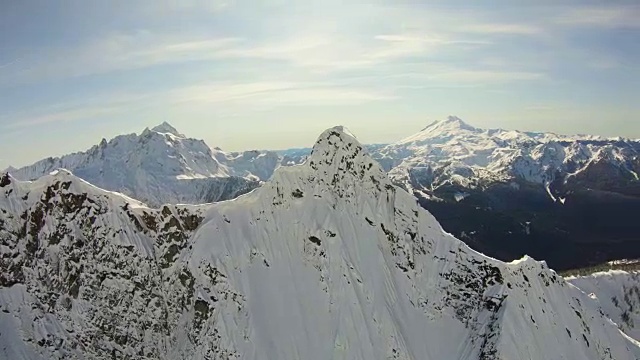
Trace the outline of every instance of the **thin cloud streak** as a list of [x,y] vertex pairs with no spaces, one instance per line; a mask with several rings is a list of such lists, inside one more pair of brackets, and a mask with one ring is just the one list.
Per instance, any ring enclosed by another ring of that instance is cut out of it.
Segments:
[[460,28],[462,32],[485,34],[516,35],[538,35],[544,33],[543,29],[537,26],[522,24],[496,23],[484,23],[480,24],[474,24]]
[[608,28],[640,28],[640,5],[620,6],[610,5],[612,6],[595,6],[577,7],[569,9],[554,19],[557,24],[573,26],[601,27]]
[[10,122],[3,126],[3,130],[18,130],[40,125],[79,121],[92,121],[103,116],[117,116],[137,108],[156,107],[162,104],[187,105],[213,105],[227,107],[241,108],[245,111],[261,110],[266,107],[271,108],[304,105],[347,105],[373,101],[383,101],[395,99],[394,95],[346,86],[334,86],[319,84],[311,85],[304,83],[263,81],[246,83],[229,83],[222,82],[180,87],[166,91],[142,94],[125,95],[121,94],[105,95],[102,102],[63,104],[37,113],[13,115],[4,117]]
[[117,108],[106,106],[104,107],[90,107],[73,109],[62,111],[31,116],[27,116],[19,117],[3,127],[3,129],[8,130],[26,129],[31,127],[53,123],[67,122],[81,120],[90,120],[97,117],[117,112]]
[[176,39],[170,36],[161,36],[142,31],[135,34],[112,34],[102,39],[70,49],[42,49],[38,52],[32,53],[29,59],[24,59],[21,69],[8,69],[6,74],[0,74],[10,81],[21,83],[28,83],[50,78],[60,79],[107,73],[122,70],[140,69],[161,64],[180,63],[202,60],[212,60],[218,58],[217,52],[242,40],[233,37],[206,39],[190,37],[186,39]]
[[[499,37],[505,35],[534,36],[557,31],[558,26],[640,27],[640,6],[581,6],[566,9],[550,20],[539,18],[526,23],[486,21],[486,16],[478,16],[479,20],[473,20],[473,13],[458,14],[445,12],[442,16],[450,18],[452,25],[432,29],[427,26],[412,33],[390,31],[383,34],[369,34],[368,38],[355,37],[351,34],[325,32],[317,33],[283,34],[275,41],[267,39],[252,41],[244,37],[195,34],[170,35],[141,30],[133,33],[113,33],[103,38],[72,48],[44,48],[34,52],[18,66],[12,63],[0,65],[0,75],[4,78],[3,85],[14,83],[31,83],[50,78],[60,79],[106,73],[123,70],[142,69],[162,64],[176,64],[197,61],[214,61],[228,59],[245,59],[278,61],[319,74],[370,68],[377,65],[396,62],[412,57],[427,57],[452,48],[467,51],[474,51],[474,46],[481,47],[499,43]],[[217,12],[231,6],[228,1],[209,2],[202,0],[194,0],[174,7]]]
[[542,79],[544,75],[540,73],[530,72],[490,71],[492,70],[464,70],[458,70],[447,72],[442,72],[431,77],[435,79],[445,80],[455,82],[472,83],[476,82],[483,83],[496,83],[514,81],[529,81]]
[[260,82],[233,84],[217,83],[193,86],[177,89],[169,93],[168,98],[172,103],[199,103],[204,104],[219,103],[232,105],[251,106],[257,105],[262,106],[270,104],[274,106],[325,104],[329,105],[359,103],[363,102],[395,99],[393,95],[356,88],[330,86],[332,85],[311,85],[307,83],[285,82],[266,82]]

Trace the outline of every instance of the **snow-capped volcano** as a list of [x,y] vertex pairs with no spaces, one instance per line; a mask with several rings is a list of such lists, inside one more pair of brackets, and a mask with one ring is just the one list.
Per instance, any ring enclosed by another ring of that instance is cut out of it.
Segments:
[[529,258],[508,264],[480,255],[443,230],[431,214],[419,207],[414,197],[393,185],[383,170],[367,153],[363,146],[341,126],[323,132],[304,165],[279,168],[265,185],[234,200],[203,206],[168,206],[155,210],[117,194],[100,190],[63,171],[34,182],[20,182],[7,175],[0,176],[0,263],[3,269],[0,284],[0,349],[2,356],[17,359],[87,358],[178,359],[407,359],[638,359],[640,347],[598,311],[597,303],[542,264]]
[[482,187],[497,182],[521,181],[548,187],[552,182],[567,183],[583,181],[600,163],[604,162],[619,170],[611,176],[637,180],[637,175],[640,171],[640,143],[634,141],[617,139],[605,139],[594,136],[566,136],[549,133],[534,133],[496,129],[486,130],[473,127],[457,117],[451,116],[445,120],[434,122],[418,133],[381,149],[375,157],[383,164],[395,181],[418,190],[432,190],[445,184],[455,184],[471,188]]

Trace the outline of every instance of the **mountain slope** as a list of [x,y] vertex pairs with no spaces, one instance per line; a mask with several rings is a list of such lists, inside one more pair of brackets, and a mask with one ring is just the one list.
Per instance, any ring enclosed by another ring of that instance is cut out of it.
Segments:
[[26,167],[10,170],[13,177],[24,180],[34,180],[59,168],[68,169],[78,176],[102,188],[120,192],[156,206],[165,203],[197,203],[219,201],[233,198],[258,186],[258,180],[266,180],[278,165],[278,156],[274,153],[258,154],[248,153],[244,154],[226,153],[219,150],[213,150],[203,141],[185,137],[169,124],[163,123],[151,129],[145,129],[140,135],[132,134],[118,136],[108,142],[103,139],[101,143],[84,152],[72,154],[58,158],[48,158]]
[[20,182],[5,174],[0,180],[0,359],[73,359],[122,357],[125,352],[133,358],[161,358],[167,351],[170,330],[176,328],[183,309],[190,301],[188,280],[179,268],[172,267],[178,253],[186,247],[189,236],[201,222],[206,206],[168,206],[155,210],[123,195],[99,189],[65,171],[59,171],[32,182]]
[[[3,315],[0,349],[14,358],[88,358],[245,359],[560,359],[636,359],[640,354],[640,346],[620,332],[612,322],[600,314],[596,303],[542,264],[527,258],[509,265],[481,255],[443,231],[432,215],[420,208],[413,196],[394,186],[380,167],[347,130],[337,127],[322,133],[305,165],[280,168],[264,186],[234,200],[199,207],[179,206],[155,210],[93,187],[65,172],[25,184],[5,175],[0,183],[0,209],[3,269],[0,293]],[[87,232],[87,224],[94,224],[95,231]]]
[[640,273],[633,271],[629,272],[620,270],[612,270],[604,272],[600,272],[589,275],[565,278],[567,281],[584,291],[586,293],[597,298],[602,308],[603,312],[617,324],[621,330],[635,339],[640,341]]

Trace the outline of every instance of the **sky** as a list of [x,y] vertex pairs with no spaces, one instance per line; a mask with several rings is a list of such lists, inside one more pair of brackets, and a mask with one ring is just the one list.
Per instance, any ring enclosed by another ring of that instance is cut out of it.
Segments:
[[26,165],[42,158],[85,150],[102,139],[136,132],[166,121],[185,134],[226,150],[277,149],[311,146],[321,130],[342,123],[366,143],[388,143],[409,136],[435,120],[454,115],[477,127],[592,134],[640,138],[640,5],[635,1],[427,1],[379,0],[374,1],[190,0],[87,1],[83,0],[0,0],[0,168]]

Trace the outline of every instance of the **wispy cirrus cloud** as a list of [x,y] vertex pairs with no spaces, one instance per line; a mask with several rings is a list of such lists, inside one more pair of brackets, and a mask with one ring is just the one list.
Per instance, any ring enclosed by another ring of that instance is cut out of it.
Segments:
[[4,131],[13,131],[51,124],[72,122],[77,121],[89,121],[100,117],[122,113],[132,109],[132,107],[140,106],[153,100],[159,94],[155,93],[138,94],[113,92],[111,93],[104,93],[94,97],[84,98],[80,100],[61,103],[57,103],[42,107],[3,115],[0,119],[0,128]]
[[120,93],[102,94],[99,98],[78,102],[57,104],[43,109],[4,116],[0,129],[7,131],[23,130],[37,126],[78,121],[88,121],[107,116],[120,116],[135,109],[154,108],[169,104],[177,106],[214,106],[218,109],[238,108],[248,111],[289,106],[310,105],[343,105],[358,104],[366,102],[391,100],[395,98],[393,94],[350,86],[334,86],[329,83],[307,83],[291,81],[257,81],[244,83],[234,82],[212,82],[179,87],[151,92],[134,94],[124,94]]
[[640,5],[622,5],[610,4],[612,5],[592,6],[578,6],[570,8],[560,14],[554,18],[555,23],[563,25],[612,28],[640,28]]
[[258,45],[248,44],[239,44],[235,47],[222,50],[216,55],[221,58],[244,58],[269,60],[286,62],[294,66],[308,69],[319,72],[339,71],[371,67],[377,65],[401,60],[409,57],[429,55],[448,47],[459,47],[471,45],[487,45],[487,41],[468,40],[452,38],[443,34],[425,33],[391,33],[355,38],[351,38],[337,34],[300,34],[290,38],[271,41]]
[[[314,32],[313,28],[300,27],[291,32],[251,39],[247,34],[192,32],[183,33],[141,30],[125,32],[113,32],[101,37],[95,37],[70,47],[46,47],[31,51],[18,62],[0,65],[0,75],[4,80],[0,86],[18,83],[33,83],[49,78],[60,79],[151,67],[164,64],[181,64],[195,61],[248,60],[267,62],[281,62],[292,67],[301,68],[317,74],[371,68],[381,64],[400,63],[407,58],[419,58],[427,62],[439,54],[457,51],[459,57],[474,59],[474,51],[491,46],[503,46],[504,36],[557,36],[559,26],[640,27],[640,6],[626,6],[563,6],[556,16],[546,17],[535,15],[525,22],[508,19],[491,18],[490,13],[481,11],[454,12],[431,9],[427,12],[393,11],[376,11],[372,23],[382,22],[378,34],[373,27],[363,33],[349,33],[338,31],[320,31]],[[192,0],[171,6],[174,12],[186,11],[219,12],[235,6],[233,2]],[[144,1],[134,7],[141,15],[153,12],[153,3]],[[403,20],[416,18],[405,25]]]
[[63,79],[125,70],[142,69],[165,64],[178,64],[199,61],[213,62],[232,59],[281,62],[293,67],[305,69],[312,72],[319,73],[369,68],[377,65],[399,61],[411,57],[424,57],[443,50],[455,48],[462,50],[492,44],[486,40],[466,39],[438,33],[392,33],[352,38],[338,34],[298,34],[292,37],[254,41],[239,37],[208,37],[194,34],[176,35],[155,34],[148,31],[139,31],[135,33],[114,33],[102,38],[70,48],[45,48],[32,53],[18,64],[7,64],[6,68],[0,68],[0,75],[4,75],[6,83],[27,83],[40,81],[44,79]]
[[175,103],[232,104],[246,106],[261,106],[268,105],[277,106],[290,105],[345,104],[358,103],[362,102],[394,99],[393,95],[361,88],[334,86],[330,84],[321,84],[279,81],[264,81],[260,82],[240,83],[214,83],[191,86],[176,89],[168,92],[168,101]]
[[469,33],[488,34],[513,35],[538,35],[544,33],[544,30],[540,27],[535,25],[512,23],[479,23],[477,24],[473,24],[461,27],[460,31]]
[[200,60],[214,59],[221,50],[227,48],[240,41],[240,39],[231,37],[211,38],[192,37],[184,38],[172,36],[160,36],[144,30],[131,34],[114,33],[99,39],[68,48],[43,48],[32,52],[25,56],[19,61],[7,64],[5,68],[0,68],[7,82],[29,83],[54,78],[58,79],[106,73],[122,70],[145,68],[161,64],[181,63]]
[[79,120],[87,120],[108,114],[117,112],[117,108],[106,106],[99,106],[97,107],[85,107],[60,111],[48,113],[44,113],[36,115],[18,116],[12,119],[12,122],[4,126],[3,129],[12,130],[26,128],[53,123],[69,122]]

